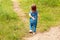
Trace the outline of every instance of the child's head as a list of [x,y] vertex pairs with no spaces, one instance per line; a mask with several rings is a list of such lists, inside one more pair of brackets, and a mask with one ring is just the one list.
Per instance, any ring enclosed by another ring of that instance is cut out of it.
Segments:
[[36,4],[32,4],[31,9],[34,13],[36,10]]

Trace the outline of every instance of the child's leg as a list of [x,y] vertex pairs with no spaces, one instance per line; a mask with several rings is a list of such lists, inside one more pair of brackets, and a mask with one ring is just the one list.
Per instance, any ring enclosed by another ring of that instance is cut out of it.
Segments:
[[36,26],[38,25],[34,24],[34,28],[33,32],[36,32]]
[[33,24],[31,22],[30,24],[30,30],[32,30],[32,28]]

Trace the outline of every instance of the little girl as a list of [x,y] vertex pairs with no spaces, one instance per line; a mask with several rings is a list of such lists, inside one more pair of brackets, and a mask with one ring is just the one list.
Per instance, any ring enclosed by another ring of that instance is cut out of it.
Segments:
[[30,18],[30,29],[29,33],[31,33],[35,34],[36,32],[37,22],[38,14],[36,9],[36,5],[34,3],[31,7],[31,10],[29,14]]

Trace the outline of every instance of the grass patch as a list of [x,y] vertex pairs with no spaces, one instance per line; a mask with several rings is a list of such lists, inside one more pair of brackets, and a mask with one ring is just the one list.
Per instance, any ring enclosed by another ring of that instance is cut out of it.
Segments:
[[11,0],[0,0],[0,40],[22,40],[22,38],[26,33],[26,29],[23,22],[22,23],[21,19],[18,18],[17,14],[13,11],[12,4]]

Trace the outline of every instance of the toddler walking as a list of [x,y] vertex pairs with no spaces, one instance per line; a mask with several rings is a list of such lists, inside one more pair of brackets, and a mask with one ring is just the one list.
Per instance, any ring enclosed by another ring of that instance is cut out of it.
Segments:
[[29,33],[31,33],[35,34],[36,32],[37,22],[38,14],[37,9],[35,4],[34,3],[31,7],[31,10],[29,14],[30,18],[30,28]]

